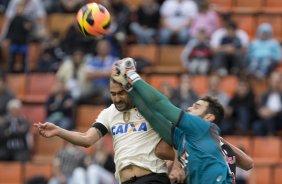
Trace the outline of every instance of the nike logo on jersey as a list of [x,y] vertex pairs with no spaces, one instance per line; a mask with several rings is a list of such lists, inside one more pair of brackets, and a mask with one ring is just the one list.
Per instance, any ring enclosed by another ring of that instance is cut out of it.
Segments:
[[129,122],[131,123],[117,125],[112,127],[111,129],[112,131],[112,135],[125,134],[125,133],[140,132],[144,131],[144,132],[148,130],[146,122]]

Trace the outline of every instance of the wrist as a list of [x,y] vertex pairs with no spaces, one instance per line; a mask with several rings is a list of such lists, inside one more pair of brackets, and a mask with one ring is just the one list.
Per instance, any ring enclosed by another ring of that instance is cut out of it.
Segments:
[[129,82],[132,84],[141,79],[140,75],[135,71],[128,71],[126,74]]

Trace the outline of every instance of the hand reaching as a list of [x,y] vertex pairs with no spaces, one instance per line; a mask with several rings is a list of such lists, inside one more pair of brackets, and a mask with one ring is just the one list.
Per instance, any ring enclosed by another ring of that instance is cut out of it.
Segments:
[[128,74],[131,73],[135,73],[136,71],[135,61],[131,58],[124,58],[124,59],[117,61],[112,67],[112,72],[111,77],[116,81],[122,84],[126,90],[129,90],[131,87],[131,81],[128,77]]
[[186,175],[185,177],[185,173],[182,167],[181,167],[179,162],[177,161],[179,160],[174,160],[173,165],[169,174],[169,179],[170,177],[171,182],[180,183],[184,183],[185,179]]
[[53,124],[54,123],[47,122],[43,124],[44,123],[39,122],[38,123],[34,123],[34,126],[37,127],[39,134],[44,137],[48,138],[53,137],[57,135],[58,135],[59,127]]

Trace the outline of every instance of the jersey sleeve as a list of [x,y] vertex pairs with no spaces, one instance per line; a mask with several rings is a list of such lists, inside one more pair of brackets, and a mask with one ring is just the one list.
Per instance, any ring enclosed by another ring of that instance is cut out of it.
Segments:
[[181,116],[176,126],[185,132],[185,134],[187,137],[188,138],[196,140],[197,139],[204,135],[208,130],[210,127],[210,123],[197,116],[191,115],[191,114],[186,112],[182,112]]
[[109,123],[110,121],[109,116],[110,112],[109,108],[107,108],[100,112],[100,113],[96,119],[96,120],[92,125],[92,127],[96,128],[104,135],[108,132],[109,132],[110,127]]

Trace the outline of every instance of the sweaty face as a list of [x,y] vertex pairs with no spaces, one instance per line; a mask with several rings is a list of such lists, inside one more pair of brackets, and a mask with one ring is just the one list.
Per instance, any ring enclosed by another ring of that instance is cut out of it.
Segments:
[[111,98],[113,102],[113,103],[118,111],[124,111],[132,108],[133,106],[132,102],[128,94],[123,88],[120,84],[116,83],[115,83],[111,81],[110,84],[110,90]]
[[194,103],[191,107],[187,108],[187,110],[186,111],[193,115],[195,115],[203,118],[205,115],[206,110],[208,106],[208,102],[202,100],[198,100],[198,101]]

